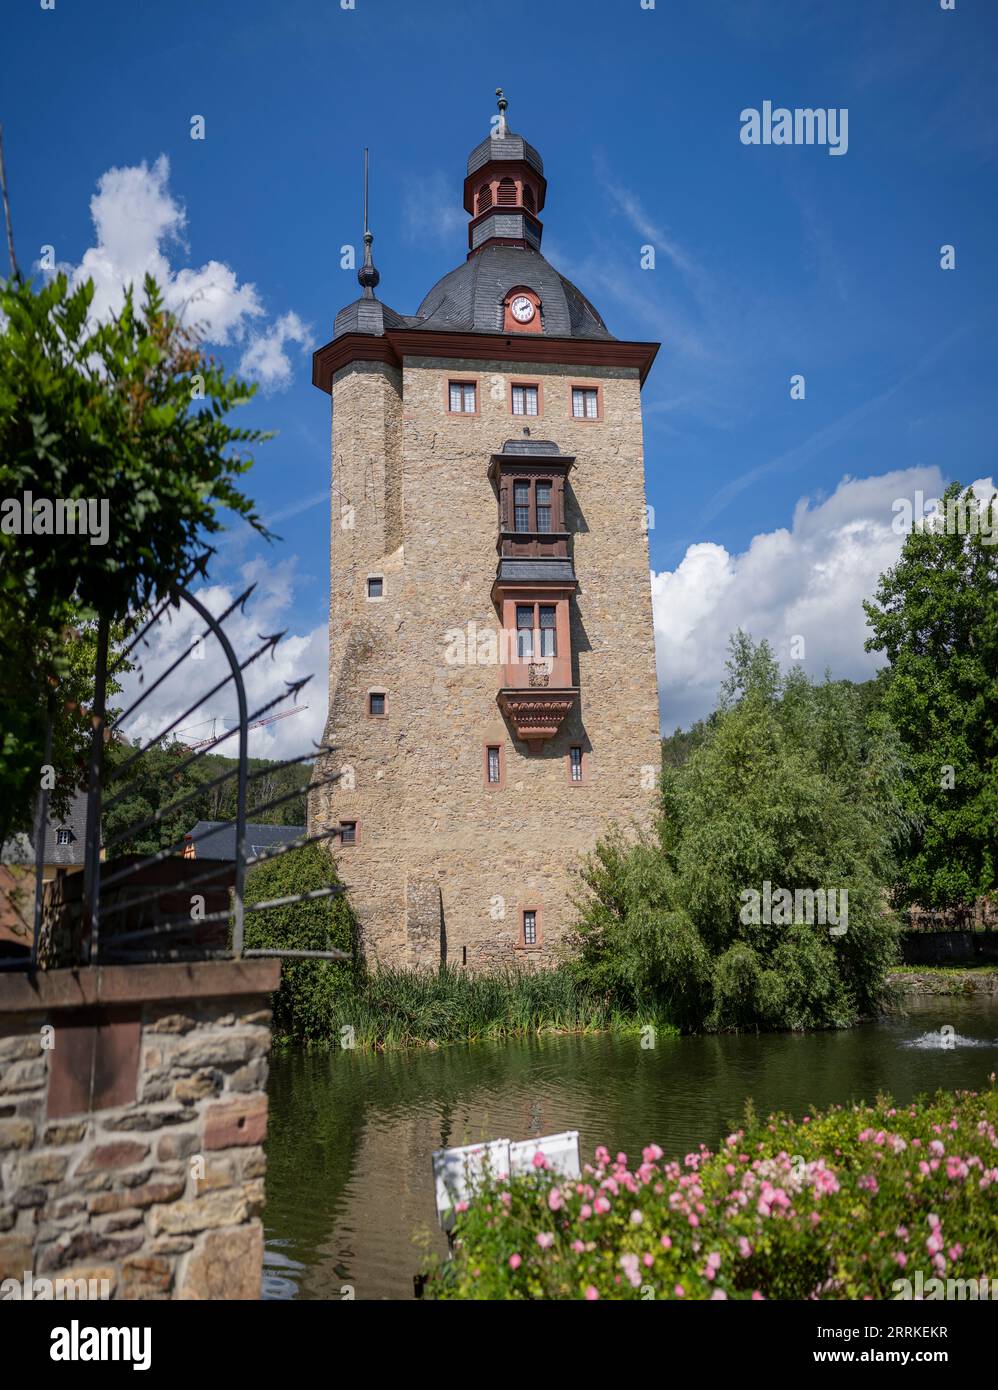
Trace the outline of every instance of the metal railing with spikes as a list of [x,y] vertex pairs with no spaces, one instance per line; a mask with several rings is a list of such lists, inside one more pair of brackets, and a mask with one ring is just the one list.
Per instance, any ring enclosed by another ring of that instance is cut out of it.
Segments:
[[[332,960],[350,960],[343,950],[288,950],[245,947],[246,915],[331,897],[345,891],[338,883],[287,896],[245,903],[246,870],[339,835],[338,827],[307,833],[246,856],[250,789],[257,780],[334,751],[328,744],[314,745],[314,751],[249,771],[248,731],[251,724],[301,693],[311,676],[285,681],[283,690],[250,711],[244,673],[269,653],[272,658],[284,632],[258,636],[259,645],[241,660],[224,626],[234,613],[243,613],[254,586],[248,587],[218,616],[185,588],[134,623],[135,630],[109,665],[109,627],[105,620],[98,625],[85,836],[82,872],[58,874],[54,881],[43,883],[49,790],[40,791],[35,822],[35,900],[31,958],[0,958],[0,968],[37,968],[165,960],[283,956]],[[173,784],[229,740],[236,740],[233,764],[151,811],[122,824],[123,811],[147,760],[163,747],[186,748],[176,741],[176,730],[208,702],[227,697],[235,700],[235,719],[231,727],[183,754],[169,772]],[[158,627],[178,605],[185,605],[204,626],[184,650],[147,683],[140,659]],[[149,736],[133,740],[131,751],[111,765],[106,755],[110,739],[127,746],[126,730],[154,694],[167,695],[171,681],[184,681],[186,709]],[[170,827],[180,811],[230,784],[235,786],[235,814],[198,834],[189,831],[179,839]],[[209,688],[192,699],[191,660],[199,664],[212,640],[222,655],[221,671],[208,677]],[[107,709],[109,682],[122,671],[135,678],[141,689],[121,713]],[[234,833],[234,861],[197,858],[197,843],[225,832]],[[252,807],[253,814],[264,815],[303,793],[302,786],[297,785]],[[166,905],[184,895],[202,903],[199,913],[176,911]],[[144,843],[167,840],[154,849],[128,853],[127,846],[141,837]],[[111,811],[117,824],[105,837],[101,827]],[[315,788],[337,780],[338,772],[311,781]],[[215,910],[202,910],[210,895]],[[190,897],[197,886],[206,891]]]

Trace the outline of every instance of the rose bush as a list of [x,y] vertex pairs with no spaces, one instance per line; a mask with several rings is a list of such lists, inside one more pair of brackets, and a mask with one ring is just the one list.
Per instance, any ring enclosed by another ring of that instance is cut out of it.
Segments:
[[440,1299],[846,1299],[899,1297],[898,1280],[998,1278],[998,1099],[992,1074],[987,1092],[945,1092],[898,1107],[883,1097],[873,1106],[835,1107],[797,1122],[781,1114],[757,1122],[753,1116],[714,1153],[703,1146],[680,1161],[667,1161],[657,1144],[646,1146],[638,1164],[601,1146],[579,1180],[560,1179],[539,1154],[530,1177],[492,1177],[458,1216],[454,1257],[434,1270],[426,1294]]

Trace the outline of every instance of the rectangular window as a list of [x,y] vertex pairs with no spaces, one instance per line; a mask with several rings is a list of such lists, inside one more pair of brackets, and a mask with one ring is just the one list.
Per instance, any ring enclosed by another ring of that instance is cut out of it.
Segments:
[[533,655],[533,605],[518,605],[516,607],[517,645],[517,654],[519,659],[530,659]]
[[59,846],[66,846],[70,844],[71,840],[71,831],[67,828],[60,828],[57,830],[56,841]]
[[340,821],[340,838],[342,844],[352,844],[356,843],[357,822],[353,821]]
[[541,657],[554,657],[556,653],[556,607],[552,605],[539,605],[540,625]]
[[381,598],[383,595],[383,577],[370,577],[367,581],[367,594],[368,598]]
[[370,692],[368,697],[369,703],[369,712],[371,716],[380,717],[386,715],[386,695],[382,692]]
[[487,777],[489,784],[499,785],[501,779],[500,766],[500,750],[499,746],[489,746],[487,749]]
[[579,746],[572,746],[570,749],[570,777],[572,782],[578,783],[582,781],[583,765],[583,749]]
[[523,935],[524,945],[530,946],[537,944],[537,923],[535,910],[524,910],[523,915]]
[[572,388],[572,413],[575,418],[598,419],[598,391],[593,388]]
[[551,506],[552,484],[546,481],[538,481],[535,486],[535,494],[537,518],[537,533],[549,534],[552,529],[552,510]]
[[476,387],[474,383],[453,382],[449,383],[449,410],[454,413],[476,413]]
[[513,415],[530,416],[538,416],[538,390],[537,386],[512,385],[512,411]]
[[530,532],[530,483],[525,481],[514,481],[514,531],[519,532]]

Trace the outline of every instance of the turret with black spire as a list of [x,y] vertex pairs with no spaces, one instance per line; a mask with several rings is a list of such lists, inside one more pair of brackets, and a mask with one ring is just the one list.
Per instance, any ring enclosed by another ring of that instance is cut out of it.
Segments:
[[364,171],[363,262],[356,274],[363,293],[360,298],[339,311],[334,322],[334,339],[346,333],[356,332],[380,335],[386,328],[403,327],[405,323],[403,317],[375,297],[374,291],[380,282],[380,274],[373,262],[372,247],[374,238],[369,225],[369,149],[364,147]]

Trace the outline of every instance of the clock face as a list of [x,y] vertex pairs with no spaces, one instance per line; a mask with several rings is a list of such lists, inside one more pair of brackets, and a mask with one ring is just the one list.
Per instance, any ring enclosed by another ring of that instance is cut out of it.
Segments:
[[518,296],[512,300],[510,307],[513,316],[519,323],[528,323],[535,315],[535,305],[525,296]]

